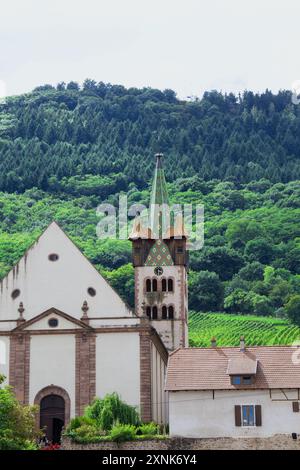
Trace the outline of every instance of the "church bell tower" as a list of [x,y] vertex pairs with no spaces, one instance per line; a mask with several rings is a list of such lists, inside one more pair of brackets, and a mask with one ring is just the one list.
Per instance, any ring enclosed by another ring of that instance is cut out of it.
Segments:
[[132,242],[133,265],[135,269],[135,312],[140,317],[147,317],[160,336],[167,349],[171,351],[179,347],[188,347],[188,329],[187,325],[188,307],[188,292],[187,281],[188,253],[186,247],[187,236],[184,227],[182,216],[170,217],[168,196],[162,161],[162,154],[156,154],[156,165],[152,187],[148,223],[144,224],[140,217],[136,218],[130,238]]

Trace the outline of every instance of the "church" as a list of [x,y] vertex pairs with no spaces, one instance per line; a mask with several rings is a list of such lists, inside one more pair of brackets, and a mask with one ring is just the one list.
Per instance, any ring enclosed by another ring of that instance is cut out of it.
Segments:
[[[188,345],[187,316],[187,264],[186,235],[179,224],[170,224],[166,232],[154,237],[150,226],[144,227],[137,217],[131,235],[133,264],[135,272],[135,310],[130,309],[56,222],[52,222],[9,273],[0,283],[0,344],[6,359],[0,365],[0,371],[12,387],[21,403],[39,405],[38,426],[47,428],[47,437],[51,440],[57,440],[63,427],[75,416],[83,414],[85,407],[96,397],[102,397],[108,393],[117,392],[128,404],[136,406],[143,421],[168,422],[168,398],[164,388],[166,370],[169,352]],[[157,154],[150,206],[157,207],[168,204],[168,198],[164,173],[162,166],[162,156]]]

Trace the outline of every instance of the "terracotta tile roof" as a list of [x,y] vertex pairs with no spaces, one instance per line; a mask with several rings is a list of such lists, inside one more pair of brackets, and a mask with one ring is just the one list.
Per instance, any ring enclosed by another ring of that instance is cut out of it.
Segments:
[[[185,348],[174,351],[169,357],[166,382],[166,390],[200,390],[235,389],[245,388],[249,389],[290,388],[300,388],[300,348],[289,346],[270,346],[268,347],[251,347],[247,348],[242,352],[239,347],[213,348]],[[243,386],[232,385],[228,371],[230,364],[237,366],[244,363],[244,359],[248,365],[254,363],[249,361],[257,361],[257,372],[253,385]],[[298,359],[298,364],[293,363],[293,358]]]

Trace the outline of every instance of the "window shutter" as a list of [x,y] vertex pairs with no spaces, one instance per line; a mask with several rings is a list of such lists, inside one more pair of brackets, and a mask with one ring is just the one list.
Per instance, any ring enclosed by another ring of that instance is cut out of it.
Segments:
[[255,405],[255,420],[256,426],[262,426],[262,420],[261,405]]
[[235,425],[237,426],[241,426],[241,406],[239,405],[235,405]]
[[294,412],[299,412],[299,402],[294,402],[292,403],[293,411]]

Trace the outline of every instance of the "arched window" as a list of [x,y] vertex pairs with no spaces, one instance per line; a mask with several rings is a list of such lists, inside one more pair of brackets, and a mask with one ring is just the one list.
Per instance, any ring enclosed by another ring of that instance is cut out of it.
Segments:
[[157,279],[153,279],[152,282],[152,290],[153,292],[157,292]]
[[152,319],[155,320],[157,319],[158,309],[157,311],[157,306],[153,306],[152,309]]
[[167,291],[167,282],[165,278],[163,278],[162,281],[162,291],[165,292]]
[[151,307],[147,306],[146,309],[146,314],[149,319],[151,319]]
[[146,309],[146,313],[147,317],[151,320],[157,320],[158,318],[158,310],[157,306],[152,306],[154,307],[147,306]]
[[167,308],[164,304],[164,306],[162,306],[162,319],[167,319]]
[[168,292],[173,292],[173,279],[169,278],[168,281]]
[[174,317],[174,308],[172,305],[168,307],[168,317],[169,319],[173,319]]
[[151,292],[151,281],[152,280],[148,279],[146,281],[146,292]]

